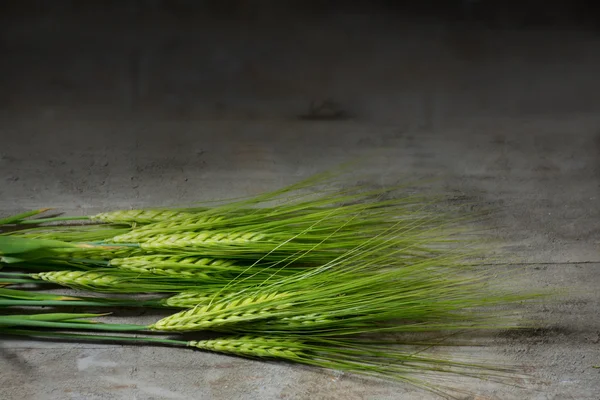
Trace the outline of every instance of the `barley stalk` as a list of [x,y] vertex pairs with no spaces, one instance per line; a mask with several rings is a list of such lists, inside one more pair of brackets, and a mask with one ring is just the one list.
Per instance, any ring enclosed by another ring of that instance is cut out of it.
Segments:
[[151,223],[160,221],[164,221],[176,218],[183,218],[188,216],[192,216],[195,214],[189,212],[163,209],[157,209],[151,210],[121,210],[96,214],[96,215],[90,217],[91,220],[100,222],[121,223]]
[[185,291],[162,300],[162,303],[168,306],[182,308],[190,308],[208,304],[212,301],[220,301],[224,298],[230,295],[230,293],[213,293],[205,291]]
[[60,255],[57,257],[71,258],[75,256],[80,259],[109,260],[116,258],[123,258],[135,256],[135,254],[139,254],[140,252],[139,248],[131,247],[120,247],[115,249],[107,250],[102,248],[94,249],[89,249],[79,250],[75,253],[68,253],[64,255]]
[[[291,327],[296,326],[304,326],[317,324],[328,323],[334,321],[326,315],[321,313],[313,313],[311,314],[294,316],[281,318],[281,323],[287,325]],[[278,321],[274,321],[276,326]]]
[[240,322],[267,318],[282,310],[291,307],[292,303],[287,303],[275,305],[265,305],[260,303],[266,303],[289,296],[289,293],[274,293],[264,294],[249,297],[243,296],[237,299],[220,301],[209,305],[199,306],[172,315],[162,319],[148,327],[153,330],[168,331],[187,331],[207,329]]
[[208,258],[198,256],[164,255],[147,255],[122,258],[115,258],[110,261],[110,265],[117,267],[144,267],[153,266],[157,268],[165,267],[178,268],[186,268],[204,270],[222,270],[227,271],[239,269],[236,265],[234,260]]
[[118,284],[122,281],[121,277],[114,276],[114,275],[88,271],[51,271],[32,274],[30,276],[34,279],[42,280],[67,286],[82,287],[86,288],[93,287],[110,287]]
[[238,337],[196,341],[192,341],[188,342],[188,346],[210,351],[253,357],[270,358],[275,358],[291,360],[296,360],[308,356],[298,347],[293,347],[302,343],[298,340],[282,338],[266,338],[255,336],[238,336]]
[[457,398],[454,394],[463,393],[460,388],[449,385],[445,378],[456,377],[472,377],[507,383],[507,376],[502,369],[483,365],[455,362],[439,357],[420,356],[414,352],[422,352],[423,348],[397,349],[392,347],[384,348],[368,342],[356,343],[337,341],[312,342],[286,337],[267,337],[246,335],[188,342],[187,346],[209,351],[253,358],[271,358],[297,362],[309,365],[340,370],[380,378],[398,380],[432,392],[444,398]]
[[132,273],[126,271],[120,272],[106,272],[102,268],[97,270],[77,271],[59,271],[43,272],[35,274],[29,274],[30,278],[46,281],[73,288],[101,292],[132,293],[157,292],[170,293],[176,292],[177,293],[185,290],[198,289],[200,285],[204,284],[209,285],[214,284],[212,275],[204,278],[208,281],[203,283],[201,279],[188,280],[182,279],[173,279],[169,276],[162,277],[158,276]]
[[118,268],[122,270],[127,271],[136,272],[144,274],[162,275],[171,277],[176,278],[191,278],[205,280],[211,280],[216,276],[213,274],[209,274],[205,272],[170,268],[165,268],[155,267],[148,265],[146,266],[122,266]]
[[129,232],[115,237],[112,240],[116,242],[140,242],[145,240],[158,234],[168,233],[201,229],[209,229],[225,218],[221,216],[215,216],[197,215],[189,214],[193,216],[185,215],[185,218],[178,217],[174,217],[170,219],[164,220],[140,227]]
[[282,317],[264,321],[251,322],[248,324],[242,324],[234,327],[227,331],[241,333],[258,333],[266,331],[273,332],[284,332],[303,330],[303,328],[314,329],[325,324],[329,325],[337,321],[323,313],[310,313],[312,314],[297,315],[286,317]]
[[264,234],[252,232],[231,232],[209,231],[204,231],[200,232],[190,232],[155,236],[140,244],[140,247],[145,250],[178,249],[216,246],[221,245],[235,245],[242,246],[251,243],[266,241],[269,237]]
[[224,272],[237,272],[244,270],[236,266],[232,260],[216,259],[202,257],[184,256],[151,255],[123,258],[115,258],[110,261],[110,265],[126,271],[130,271],[160,275],[166,275],[176,277],[192,277],[209,279],[210,275],[207,273]]

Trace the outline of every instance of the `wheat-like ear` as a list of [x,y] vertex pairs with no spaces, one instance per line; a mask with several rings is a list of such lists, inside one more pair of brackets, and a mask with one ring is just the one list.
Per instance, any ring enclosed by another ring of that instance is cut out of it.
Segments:
[[233,260],[205,258],[207,257],[189,256],[149,255],[151,256],[142,256],[111,259],[108,265],[116,267],[120,270],[138,272],[146,274],[150,274],[170,276],[176,278],[188,278],[193,277],[198,278],[209,279],[216,274],[221,274],[232,278],[245,270],[241,267],[236,265]]
[[201,228],[206,230],[211,229],[218,223],[224,220],[225,217],[220,216],[197,214],[198,215],[183,213],[181,215],[146,225],[141,226],[121,235],[115,236],[111,241],[118,242],[142,242],[160,234],[181,232],[196,231]]
[[176,234],[162,235],[158,235],[151,238],[140,244],[140,247],[145,250],[156,251],[164,250],[189,249],[200,249],[211,246],[232,245],[243,246],[255,242],[268,241],[269,239],[267,235],[261,233],[251,232],[232,232],[210,231],[205,231],[201,232],[189,232]]
[[222,301],[223,299],[232,295],[231,293],[223,292],[218,293],[207,290],[203,291],[193,290],[188,290],[162,300],[160,301],[167,306],[181,308],[193,308],[199,306],[204,306],[215,302]]
[[188,331],[210,329],[225,325],[258,320],[272,317],[279,314],[284,310],[292,306],[292,303],[285,303],[277,302],[273,304],[268,303],[288,297],[290,293],[275,293],[262,294],[251,296],[246,296],[228,297],[221,301],[206,305],[200,305],[188,310],[182,311],[162,319],[149,326],[150,329],[161,331]]
[[110,212],[100,213],[90,217],[91,220],[100,222],[121,223],[151,223],[161,221],[165,221],[178,218],[190,217],[194,215],[193,213],[182,211],[166,209],[143,209],[141,210],[119,210]]
[[243,268],[236,264],[235,260],[210,258],[199,256],[177,255],[145,255],[143,256],[138,256],[122,258],[113,258],[109,264],[116,267],[123,268],[159,268],[179,270],[183,270],[202,271],[206,272],[211,271],[220,271],[225,272],[234,271],[242,271]]
[[186,277],[180,276],[176,277],[156,275],[127,271],[121,271],[104,268],[100,268],[82,271],[54,271],[29,274],[31,278],[41,280],[76,289],[109,293],[176,293],[187,290],[202,290],[203,287],[210,288],[228,281],[226,278],[206,274]]
[[81,287],[83,288],[92,287],[97,287],[117,285],[121,282],[121,277],[115,275],[85,271],[51,271],[31,274],[31,278],[42,280],[67,286]]
[[208,340],[192,341],[188,342],[188,346],[204,350],[231,354],[249,357],[270,358],[274,358],[286,360],[293,360],[308,357],[297,345],[303,343],[296,339],[274,338],[268,338],[256,336],[239,336]]

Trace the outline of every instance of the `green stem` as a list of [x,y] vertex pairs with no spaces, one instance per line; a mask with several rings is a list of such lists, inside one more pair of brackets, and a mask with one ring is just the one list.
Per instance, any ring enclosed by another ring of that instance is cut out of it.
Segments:
[[9,277],[29,277],[30,275],[31,274],[27,273],[9,272],[0,272],[0,279],[3,279],[4,276]]
[[7,283],[33,283],[37,284],[39,283],[48,284],[52,284],[52,282],[42,281],[43,280],[25,279],[21,279],[5,278],[0,276],[0,284]]
[[24,326],[50,328],[71,329],[97,330],[106,331],[124,332],[129,331],[139,331],[148,329],[147,326],[132,324],[118,324],[96,323],[89,321],[80,323],[74,322],[55,322],[35,320],[30,320],[18,318],[13,318],[10,316],[0,316],[0,327],[5,326]]
[[121,301],[123,302],[115,301],[113,302],[109,301],[103,302],[105,301],[65,300],[32,300],[10,299],[4,299],[0,298],[0,307],[21,306],[66,306],[64,307],[79,306],[106,307],[149,307],[162,308],[166,307],[157,301],[129,301]]
[[11,224],[16,224],[21,223],[23,219],[42,213],[47,211],[51,209],[49,208],[41,208],[43,209],[33,210],[29,211],[1,219],[0,220],[0,225]]
[[88,220],[91,218],[88,216],[69,216],[67,217],[59,217],[43,218],[28,220],[20,220],[14,223],[19,224],[36,224],[52,222],[65,221]]
[[53,332],[49,332],[29,330],[7,329],[0,329],[0,333],[5,334],[12,335],[36,337],[61,338],[68,339],[100,340],[123,342],[139,342],[146,343],[144,342],[167,344],[179,346],[187,346],[188,342],[184,341],[169,339],[142,337],[130,337],[106,335],[90,335],[70,333]]
[[169,307],[166,303],[165,298],[150,298],[143,300],[138,300],[127,298],[101,297],[70,296],[57,294],[4,288],[0,288],[0,306],[61,306],[65,305],[72,306],[88,305],[95,306],[113,306],[149,307],[160,308]]

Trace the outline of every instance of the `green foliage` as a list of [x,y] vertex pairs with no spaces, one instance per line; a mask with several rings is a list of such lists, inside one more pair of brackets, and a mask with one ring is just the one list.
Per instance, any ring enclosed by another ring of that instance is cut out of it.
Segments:
[[41,209],[40,209],[29,211],[11,216],[0,219],[0,225],[5,225],[18,223],[25,219],[30,217],[47,211],[51,209],[47,208],[43,208]]

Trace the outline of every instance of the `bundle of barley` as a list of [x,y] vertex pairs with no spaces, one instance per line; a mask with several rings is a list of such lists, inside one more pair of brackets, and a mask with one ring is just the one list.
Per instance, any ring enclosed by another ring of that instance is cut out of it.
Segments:
[[[11,228],[0,235],[0,260],[9,272],[0,272],[0,284],[12,287],[0,289],[0,307],[5,307],[74,306],[85,308],[150,307],[183,309],[147,325],[95,322],[103,313],[6,313],[0,316],[0,333],[36,337],[62,337],[85,340],[132,341],[190,347],[250,357],[271,358],[400,380],[443,394],[450,393],[443,383],[445,373],[498,379],[506,377],[504,369],[467,362],[452,361],[415,352],[414,347],[440,344],[391,335],[437,333],[515,327],[507,309],[502,313],[490,307],[529,299],[533,296],[490,289],[488,272],[467,269],[464,262],[473,252],[466,249],[455,223],[461,218],[428,209],[436,200],[413,196],[392,197],[389,190],[369,190],[359,187],[337,190],[316,186],[327,183],[326,174],[278,191],[228,203],[191,208],[114,211],[86,217],[59,217],[27,219],[47,210],[29,212],[0,220],[0,224]],[[56,284],[83,291],[126,294],[155,293],[151,298],[111,297],[73,292],[66,295],[24,290],[18,285],[31,284],[46,285]],[[154,333],[179,334],[192,331],[212,331],[224,335],[219,339],[189,341],[157,338]],[[93,332],[122,332],[117,336]]]

